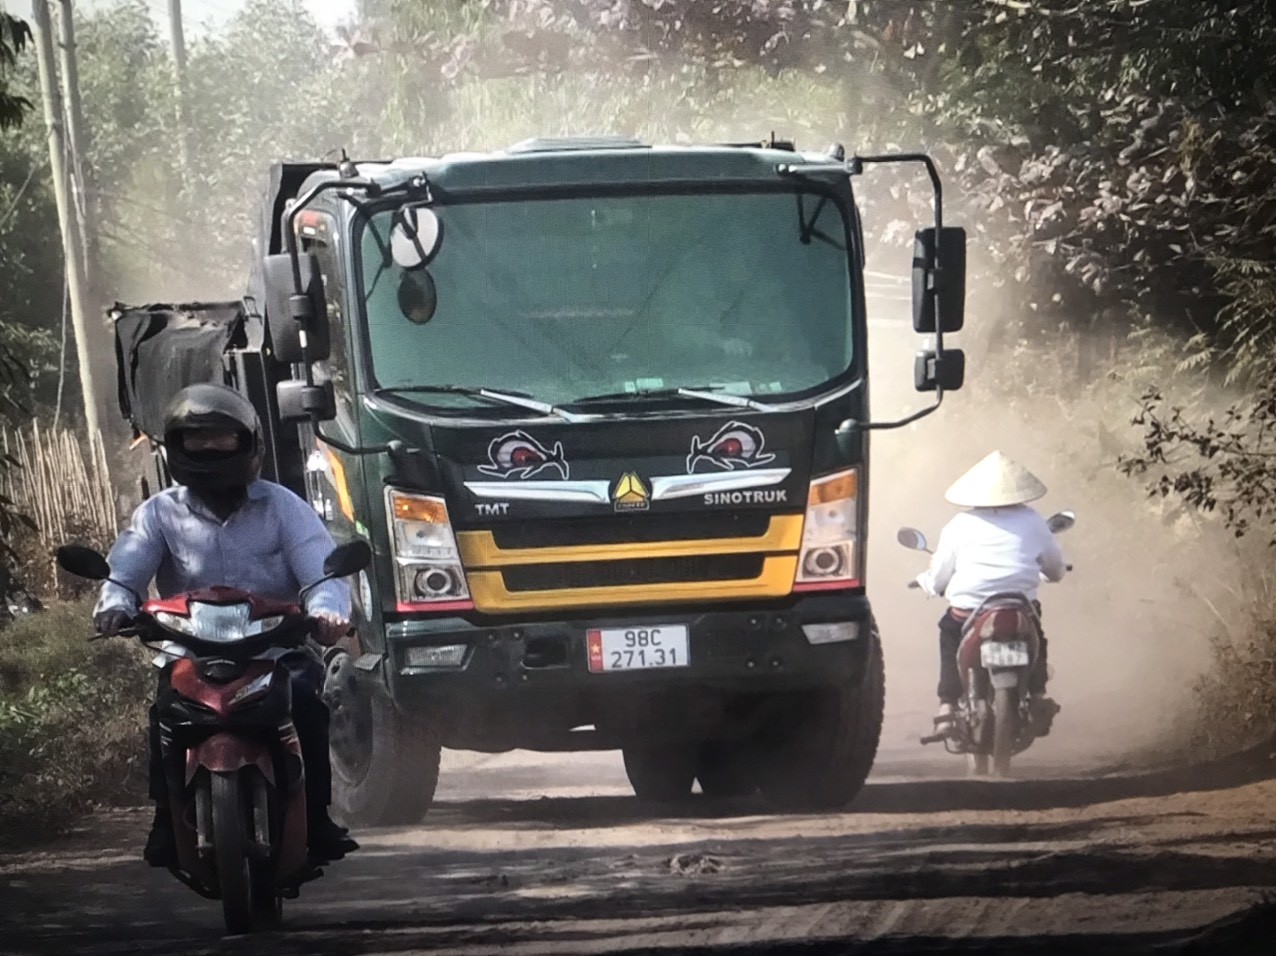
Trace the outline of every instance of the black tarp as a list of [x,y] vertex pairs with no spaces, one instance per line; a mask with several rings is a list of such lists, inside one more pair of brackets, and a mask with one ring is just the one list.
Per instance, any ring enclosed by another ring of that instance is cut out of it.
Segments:
[[174,395],[184,386],[204,382],[231,384],[225,357],[229,349],[246,345],[249,334],[242,302],[229,302],[131,306],[117,304],[111,312],[115,322],[119,398],[120,410],[138,432],[154,438],[161,437],[163,412]]

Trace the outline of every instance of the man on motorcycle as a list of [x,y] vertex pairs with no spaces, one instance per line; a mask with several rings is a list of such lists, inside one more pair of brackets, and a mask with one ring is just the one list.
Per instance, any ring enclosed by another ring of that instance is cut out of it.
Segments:
[[[168,469],[177,484],[141,504],[108,555],[113,577],[125,587],[104,583],[94,616],[95,631],[109,637],[129,625],[138,609],[133,591],[144,595],[153,579],[161,597],[219,585],[239,588],[273,599],[295,602],[302,587],[321,578],[324,560],[335,544],[311,506],[286,488],[259,478],[264,451],[260,422],[250,401],[222,385],[203,384],[186,387],[175,396],[165,415],[163,446]],[[281,659],[292,677],[293,716],[306,769],[309,848],[317,862],[338,859],[358,846],[327,814],[332,782],[328,749],[328,710],[322,699],[323,664],[314,649],[277,649],[265,654]],[[160,748],[161,727],[155,704],[150,707],[149,795],[156,801],[155,817],[143,856],[152,866],[167,867],[176,864],[176,849],[168,806],[166,776]],[[316,640],[330,646],[349,630],[350,592],[344,581],[328,581],[308,593],[305,610],[318,621]],[[167,644],[161,662],[186,652],[178,646]]]
[[[940,650],[939,711],[936,732],[948,730],[963,690],[956,658],[965,620],[985,599],[1000,592],[1020,592],[1030,599],[1040,616],[1037,592],[1042,575],[1051,582],[1060,581],[1068,569],[1061,549],[1045,519],[1027,504],[1045,495],[1045,485],[1024,467],[995,450],[958,479],[944,494],[947,501],[970,510],[958,514],[943,528],[928,570],[917,577],[917,582],[928,595],[945,597],[951,605],[939,622]],[[1037,660],[1028,683],[1033,709],[1042,714],[1046,708],[1047,644],[1043,633]]]

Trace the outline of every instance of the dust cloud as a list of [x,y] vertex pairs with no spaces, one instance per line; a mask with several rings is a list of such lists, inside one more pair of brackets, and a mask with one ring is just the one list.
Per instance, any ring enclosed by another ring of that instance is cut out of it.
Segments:
[[[959,758],[917,744],[918,735],[929,730],[938,673],[937,622],[947,605],[906,588],[907,581],[925,566],[926,555],[899,547],[894,534],[902,524],[921,528],[932,541],[957,510],[942,499],[946,486],[987,453],[998,448],[1036,472],[1050,490],[1036,506],[1045,514],[1069,508],[1078,514],[1077,525],[1060,539],[1074,571],[1058,584],[1042,584],[1043,623],[1050,641],[1051,694],[1063,707],[1050,736],[1037,742],[1015,762],[1028,775],[1090,771],[1168,753],[1192,705],[1191,685],[1210,663],[1209,636],[1218,623],[1203,596],[1218,591],[1238,556],[1208,531],[1163,516],[1138,481],[1120,475],[1115,464],[1123,445],[1138,438],[1129,421],[1135,409],[1135,388],[1111,378],[1074,394],[1038,394],[1005,387],[1016,366],[967,345],[967,388],[947,397],[940,411],[902,430],[876,432],[871,442],[868,590],[882,633],[887,671],[887,717],[880,751],[884,760],[910,746],[930,762],[948,761],[951,773],[964,770]],[[892,323],[870,331],[873,419],[889,421],[924,405],[930,397],[912,391],[912,354],[924,341],[910,330],[906,303],[870,302],[870,315]],[[960,347],[972,332],[963,332],[946,343]],[[981,319],[967,309],[968,330]],[[1216,572],[1207,582],[1204,567]]]

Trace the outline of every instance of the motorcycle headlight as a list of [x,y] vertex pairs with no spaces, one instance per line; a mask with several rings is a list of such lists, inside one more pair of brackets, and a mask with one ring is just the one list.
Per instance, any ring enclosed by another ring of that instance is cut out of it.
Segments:
[[195,636],[194,623],[190,617],[165,611],[155,612],[154,618],[160,626],[174,632],[190,636]]

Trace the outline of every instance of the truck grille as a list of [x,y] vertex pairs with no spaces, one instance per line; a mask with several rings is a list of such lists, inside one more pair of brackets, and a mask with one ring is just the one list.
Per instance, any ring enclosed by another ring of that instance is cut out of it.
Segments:
[[751,538],[763,535],[770,525],[771,516],[765,513],[747,512],[734,514],[638,515],[559,520],[548,522],[523,522],[495,527],[491,531],[498,547],[505,550],[582,545],[598,545],[708,539]]
[[753,554],[726,554],[654,559],[576,562],[505,567],[501,572],[507,589],[512,592],[543,591],[673,583],[677,582],[742,580],[757,578],[762,572],[765,556]]
[[802,514],[710,514],[617,516],[507,525],[492,529],[461,531],[457,539],[476,610],[492,614],[568,608],[597,608],[668,602],[741,600],[785,596],[792,590],[803,530]]

